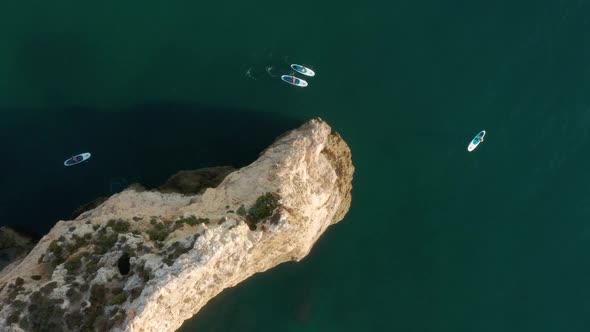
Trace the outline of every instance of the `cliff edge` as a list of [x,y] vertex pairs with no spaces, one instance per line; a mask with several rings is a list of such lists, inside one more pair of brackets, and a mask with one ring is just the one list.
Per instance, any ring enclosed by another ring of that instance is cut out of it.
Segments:
[[109,198],[97,207],[78,216],[75,220],[58,222],[16,267],[0,272],[0,331],[174,331],[225,288],[232,287],[254,274],[265,271],[281,263],[303,259],[326,228],[342,219],[350,208],[353,168],[349,147],[322,119],[315,119],[280,137],[251,164],[238,170],[223,169],[225,173],[221,176],[208,175],[209,180],[219,178],[220,184],[191,194],[182,179],[175,178],[174,183],[181,183],[184,193],[143,190],[139,187],[130,188]]
[[0,271],[4,269],[8,270],[12,267],[17,266],[30,250],[34,247],[35,243],[29,236],[22,234],[8,227],[2,226],[0,228]]

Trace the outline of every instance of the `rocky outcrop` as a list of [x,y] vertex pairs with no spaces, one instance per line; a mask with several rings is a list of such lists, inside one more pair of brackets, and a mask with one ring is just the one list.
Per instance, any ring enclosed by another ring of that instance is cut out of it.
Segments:
[[96,208],[106,201],[108,197],[101,196],[101,197],[96,198],[90,202],[87,203],[80,206],[74,210],[70,216],[71,219],[75,219],[84,212],[89,211]]
[[159,192],[168,193],[175,192],[187,195],[190,194],[200,194],[208,188],[215,187],[221,183],[226,176],[235,170],[235,168],[228,166],[222,166],[220,167],[214,167],[195,170],[186,170],[180,171],[168,179],[165,184],[158,188]]
[[32,238],[26,235],[18,233],[18,232],[8,227],[2,226],[0,229],[0,270],[2,274],[4,269],[8,270],[15,267],[34,246],[35,243]]
[[[95,209],[83,213],[74,220],[58,222],[18,266],[0,277],[0,331],[78,331],[83,330],[106,331],[174,331],[187,319],[194,315],[212,298],[226,288],[234,286],[255,273],[265,271],[283,262],[300,260],[308,254],[315,242],[328,226],[341,220],[349,209],[353,168],[349,149],[341,137],[320,119],[315,119],[284,135],[263,152],[254,163],[223,176],[223,180],[213,188],[198,189],[195,194],[128,189],[111,197]],[[171,182],[186,185],[183,179],[178,178]]]

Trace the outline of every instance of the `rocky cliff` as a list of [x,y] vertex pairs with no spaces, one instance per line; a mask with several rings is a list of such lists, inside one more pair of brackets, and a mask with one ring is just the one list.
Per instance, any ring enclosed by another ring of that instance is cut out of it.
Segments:
[[[345,142],[323,121],[317,118],[282,136],[263,152],[255,162],[236,171],[222,168],[223,176],[207,173],[209,181],[200,181],[214,187],[192,189],[183,179],[175,178],[166,191],[148,191],[134,187],[112,196],[97,207],[81,214],[75,220],[59,222],[16,267],[0,272],[0,331],[174,331],[187,319],[194,315],[212,298],[226,288],[234,286],[255,273],[262,272],[286,261],[299,261],[307,255],[315,242],[328,226],[341,220],[350,207],[353,169],[350,151]],[[173,186],[182,187],[184,194],[173,192]],[[216,178],[222,183],[211,183]]]
[[19,263],[34,246],[35,242],[28,236],[19,233],[8,227],[2,226],[0,229],[0,270],[5,268],[9,269],[8,265],[17,266]]

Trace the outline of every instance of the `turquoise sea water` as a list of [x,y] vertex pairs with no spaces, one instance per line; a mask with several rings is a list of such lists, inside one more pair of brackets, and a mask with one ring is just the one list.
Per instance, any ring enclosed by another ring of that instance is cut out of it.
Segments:
[[[590,168],[588,127],[590,123],[590,2],[581,0],[472,2],[466,1],[273,2],[106,1],[91,3],[59,0],[5,3],[0,13],[0,138],[4,156],[1,171],[0,217],[3,222],[43,234],[58,220],[89,199],[113,192],[134,181],[156,186],[177,169],[226,164],[245,165],[280,132],[320,115],[342,134],[351,147],[356,168],[352,208],[344,221],[328,230],[304,262],[284,264],[223,293],[180,330],[188,331],[587,331],[590,327],[590,287],[588,282],[590,242]],[[289,86],[278,79],[291,62],[309,65],[318,73],[304,90]],[[60,165],[72,152],[93,151],[91,163],[66,170]],[[467,143],[483,128],[487,138],[474,153],[466,153]]]

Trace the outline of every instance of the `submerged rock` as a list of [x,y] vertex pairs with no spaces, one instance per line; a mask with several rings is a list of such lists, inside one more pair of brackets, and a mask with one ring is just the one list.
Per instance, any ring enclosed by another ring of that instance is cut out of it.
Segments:
[[[350,207],[353,170],[350,151],[344,141],[323,121],[317,118],[282,136],[263,152],[254,163],[228,174],[210,176],[205,189],[189,184],[178,174],[173,186],[192,190],[193,195],[183,189],[183,193],[140,190],[135,186],[111,197],[97,207],[78,216],[76,220],[58,222],[19,265],[7,273],[0,274],[0,331],[82,331],[174,331],[225,288],[232,287],[254,274],[288,261],[299,261],[307,255],[315,242],[328,226],[341,220]],[[197,173],[185,172],[192,178]]]

